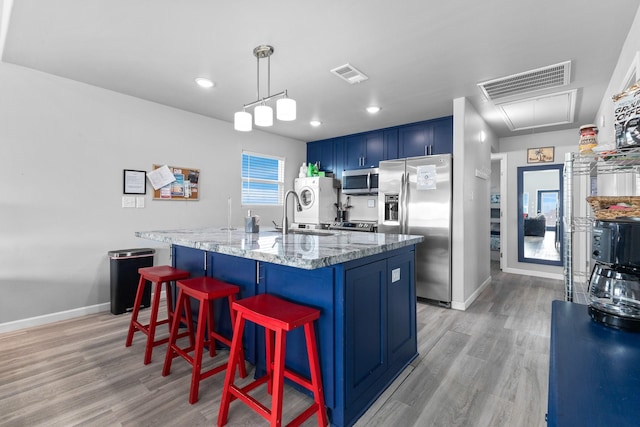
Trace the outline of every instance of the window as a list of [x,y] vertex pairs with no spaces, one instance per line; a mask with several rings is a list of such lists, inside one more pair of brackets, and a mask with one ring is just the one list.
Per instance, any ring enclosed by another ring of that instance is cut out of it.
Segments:
[[284,179],[284,159],[277,157],[242,151],[242,205],[282,205],[283,201]]

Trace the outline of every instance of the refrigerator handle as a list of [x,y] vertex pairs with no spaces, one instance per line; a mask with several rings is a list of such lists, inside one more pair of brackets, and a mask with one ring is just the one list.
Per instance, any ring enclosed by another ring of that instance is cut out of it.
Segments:
[[409,175],[408,171],[405,175],[403,193],[404,193],[403,208],[403,234],[408,234],[408,205]]
[[401,181],[399,199],[399,204],[398,208],[399,210],[398,214],[399,226],[399,233],[402,234],[404,233],[404,199],[405,177],[405,173],[402,173],[401,177]]

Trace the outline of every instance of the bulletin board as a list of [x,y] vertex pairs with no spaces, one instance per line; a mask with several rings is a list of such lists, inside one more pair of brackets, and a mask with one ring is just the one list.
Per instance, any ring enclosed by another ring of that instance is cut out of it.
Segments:
[[[163,187],[154,190],[153,195],[153,200],[176,200],[195,201],[199,200],[199,177],[200,173],[199,169],[178,167],[167,165],[175,177],[175,181]],[[153,169],[157,169],[163,166],[154,164]]]

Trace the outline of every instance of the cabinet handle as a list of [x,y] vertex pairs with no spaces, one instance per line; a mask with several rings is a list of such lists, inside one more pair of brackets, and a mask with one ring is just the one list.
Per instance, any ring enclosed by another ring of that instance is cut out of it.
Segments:
[[207,251],[203,252],[203,265],[205,273],[206,276],[207,268]]
[[260,281],[260,263],[258,260],[256,263],[256,284],[259,285]]
[[425,156],[428,155],[427,145],[425,145],[424,148],[424,154]]

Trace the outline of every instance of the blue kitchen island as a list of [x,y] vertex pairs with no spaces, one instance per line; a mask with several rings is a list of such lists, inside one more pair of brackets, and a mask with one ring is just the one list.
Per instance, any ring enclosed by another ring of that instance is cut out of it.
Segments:
[[[320,309],[322,314],[317,324],[317,336],[327,411],[333,426],[351,426],[417,355],[415,275],[415,245],[423,240],[422,236],[340,231],[308,230],[285,235],[275,231],[255,233],[217,228],[136,232],[135,236],[171,244],[172,265],[190,271],[193,277],[207,275],[241,286],[240,299],[265,292]],[[287,335],[286,364],[304,375],[309,375],[303,330],[296,330]],[[255,366],[258,373],[264,371],[264,337],[261,328],[248,324],[244,334],[245,357]],[[231,335],[227,308],[220,303],[216,310],[216,327],[222,334]]]

